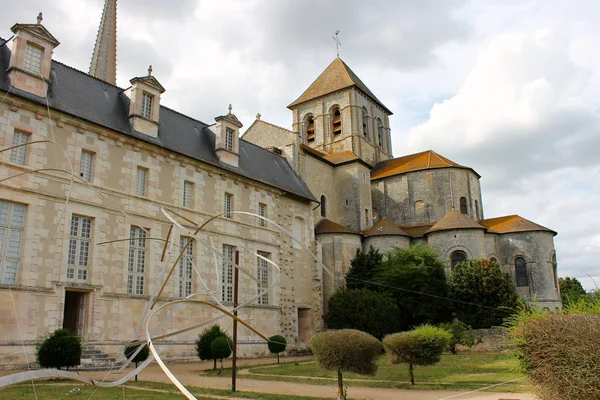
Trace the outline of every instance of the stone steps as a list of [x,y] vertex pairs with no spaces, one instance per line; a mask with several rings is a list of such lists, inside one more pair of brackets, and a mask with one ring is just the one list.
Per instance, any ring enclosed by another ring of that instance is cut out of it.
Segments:
[[119,369],[124,364],[124,360],[117,362],[115,358],[108,355],[90,345],[83,345],[82,351],[81,362],[78,368],[81,371],[103,371]]

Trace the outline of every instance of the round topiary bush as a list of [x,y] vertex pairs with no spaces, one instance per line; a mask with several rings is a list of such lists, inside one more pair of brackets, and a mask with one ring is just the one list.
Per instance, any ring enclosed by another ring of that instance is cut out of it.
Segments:
[[211,344],[217,337],[222,336],[226,336],[226,332],[222,331],[219,325],[215,324],[203,330],[198,337],[196,341],[196,349],[198,356],[201,360],[213,360],[213,370],[217,369],[216,368],[216,364],[217,358],[212,355],[211,348]]
[[382,353],[382,344],[373,336],[361,331],[348,329],[341,330],[331,330],[314,335],[311,340],[311,348],[319,365],[326,369],[332,370],[336,370],[338,374],[338,399],[343,399],[345,396],[343,385],[343,372],[352,372],[365,375],[374,375],[377,370],[376,360]]
[[279,353],[280,353],[286,350],[287,344],[285,337],[284,337],[280,335],[274,335],[269,338],[268,344],[268,348],[270,352],[276,354],[277,356],[277,363],[279,363]]
[[[138,363],[143,362],[148,358],[150,352],[146,343],[135,356],[131,361],[135,363],[137,369]],[[127,359],[133,355],[139,346],[139,345],[127,345],[124,349],[124,354]],[[138,376],[136,374],[135,379],[136,382],[138,380]]]
[[82,349],[80,339],[72,334],[67,329],[60,329],[48,334],[36,350],[36,358],[41,367],[46,368],[56,368],[58,369],[74,367],[80,364]]
[[214,339],[210,346],[211,351],[213,359],[219,359],[221,364],[221,368],[219,374],[221,374],[223,370],[223,359],[229,357],[232,353],[232,348],[233,344],[231,339],[224,335],[218,337]]
[[391,355],[392,363],[409,363],[410,384],[414,386],[414,366],[419,365],[425,366],[434,364],[440,361],[441,355],[447,348],[452,339],[452,335],[447,331],[443,329],[429,325],[421,325],[412,331],[393,334],[386,336],[383,340],[384,347]]

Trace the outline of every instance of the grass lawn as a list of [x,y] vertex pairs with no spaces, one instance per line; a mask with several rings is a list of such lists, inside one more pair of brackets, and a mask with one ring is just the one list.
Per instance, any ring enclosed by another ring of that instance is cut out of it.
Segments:
[[[440,362],[432,366],[420,367],[415,367],[415,379],[417,388],[474,389],[504,382],[523,377],[519,371],[517,362],[511,355],[504,353],[498,354],[471,354],[443,355]],[[337,377],[336,372],[322,369],[314,362],[308,363],[296,363],[284,364],[273,367],[253,367],[249,369],[255,376],[244,374],[239,376],[245,378],[279,380],[328,384]],[[408,366],[404,364],[393,365],[387,357],[382,357],[378,360],[379,368],[377,374],[373,376],[366,376],[345,372],[344,377],[348,379],[356,379],[361,381],[353,381],[348,384],[360,386],[405,387],[409,381],[408,372]],[[495,390],[502,391],[532,391],[527,378],[516,382],[500,386]],[[231,370],[225,370],[224,374],[229,375]],[[313,379],[315,378],[329,378],[327,379]]]

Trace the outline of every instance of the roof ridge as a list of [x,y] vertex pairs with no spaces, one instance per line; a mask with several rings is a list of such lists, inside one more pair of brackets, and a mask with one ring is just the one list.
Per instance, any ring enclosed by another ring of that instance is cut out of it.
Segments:
[[95,80],[105,84],[112,87],[116,88],[122,91],[127,90],[120,87],[115,84],[114,85],[108,82],[91,75],[90,74],[59,61],[52,58],[52,62],[63,66],[79,73],[87,76]]
[[[255,119],[254,123],[258,122],[262,122],[269,125],[285,130],[293,134],[296,133],[290,129],[275,124],[261,119]],[[252,124],[250,125],[251,127],[252,125]],[[248,130],[247,128],[246,131]]]

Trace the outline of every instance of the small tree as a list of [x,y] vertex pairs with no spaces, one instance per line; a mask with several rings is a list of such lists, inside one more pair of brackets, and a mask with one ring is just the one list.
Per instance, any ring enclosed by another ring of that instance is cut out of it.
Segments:
[[559,283],[561,298],[563,305],[568,305],[576,302],[583,297],[587,295],[582,285],[578,279],[574,278],[567,277],[565,278],[559,278]]
[[371,281],[376,269],[381,263],[383,259],[383,255],[371,245],[369,251],[365,253],[361,249],[357,249],[355,256],[351,261],[350,267],[346,275],[346,287],[349,289],[355,289],[370,288],[362,281]]
[[228,336],[224,331],[222,331],[219,325],[215,324],[205,329],[199,336],[196,342],[196,348],[198,356],[201,360],[213,360],[213,370],[216,370],[216,366],[217,358],[213,356],[211,349],[211,344],[217,337],[222,336]]
[[420,365],[423,366],[435,364],[440,361],[441,355],[446,349],[451,340],[451,334],[443,329],[429,325],[422,325],[412,331],[393,334],[386,336],[383,340],[384,347],[391,355],[391,359],[394,364],[401,363],[408,363],[409,367],[410,384],[414,386],[414,366]]
[[41,367],[46,368],[55,368],[59,369],[73,367],[80,364],[82,349],[80,339],[65,329],[60,329],[48,334],[36,350],[36,358]]
[[212,356],[216,361],[216,359],[220,360],[221,367],[218,374],[220,375],[223,371],[223,359],[228,358],[231,354],[233,345],[232,341],[228,336],[223,335],[218,337],[213,340],[210,346]]
[[457,354],[456,345],[459,344],[470,348],[476,344],[475,336],[472,331],[471,327],[460,321],[456,321],[449,323],[443,323],[439,325],[439,327],[449,332],[452,336],[451,340],[449,344],[449,351],[453,354]]
[[471,260],[460,263],[452,269],[448,282],[448,297],[456,301],[452,303],[455,315],[458,319],[475,328],[487,328],[501,325],[504,319],[517,309],[519,302],[519,298],[511,278],[508,273],[503,273],[497,263],[488,261],[484,259]]
[[387,334],[398,331],[400,327],[399,320],[400,312],[394,298],[385,293],[376,292],[366,289],[345,289],[337,291],[334,295],[330,297],[328,304],[328,312],[323,318],[329,329],[356,329],[370,334],[374,336],[379,340]]
[[381,343],[374,337],[366,333],[355,330],[345,329],[343,330],[331,330],[314,335],[311,340],[311,348],[319,365],[325,369],[337,371],[338,379],[338,400],[347,398],[343,386],[343,372],[352,372],[364,375],[374,375],[378,369],[375,360],[381,355],[382,347]]
[[[137,369],[138,363],[143,362],[148,358],[149,354],[149,349],[146,343],[135,356],[131,361],[135,363]],[[125,346],[124,351],[124,356],[128,359],[132,356],[140,345],[129,345]],[[138,380],[138,376],[136,373],[135,380],[136,381]]]
[[269,338],[268,344],[268,348],[270,352],[276,354],[277,356],[277,362],[279,365],[279,353],[284,352],[287,346],[286,338],[280,335],[274,335]]

